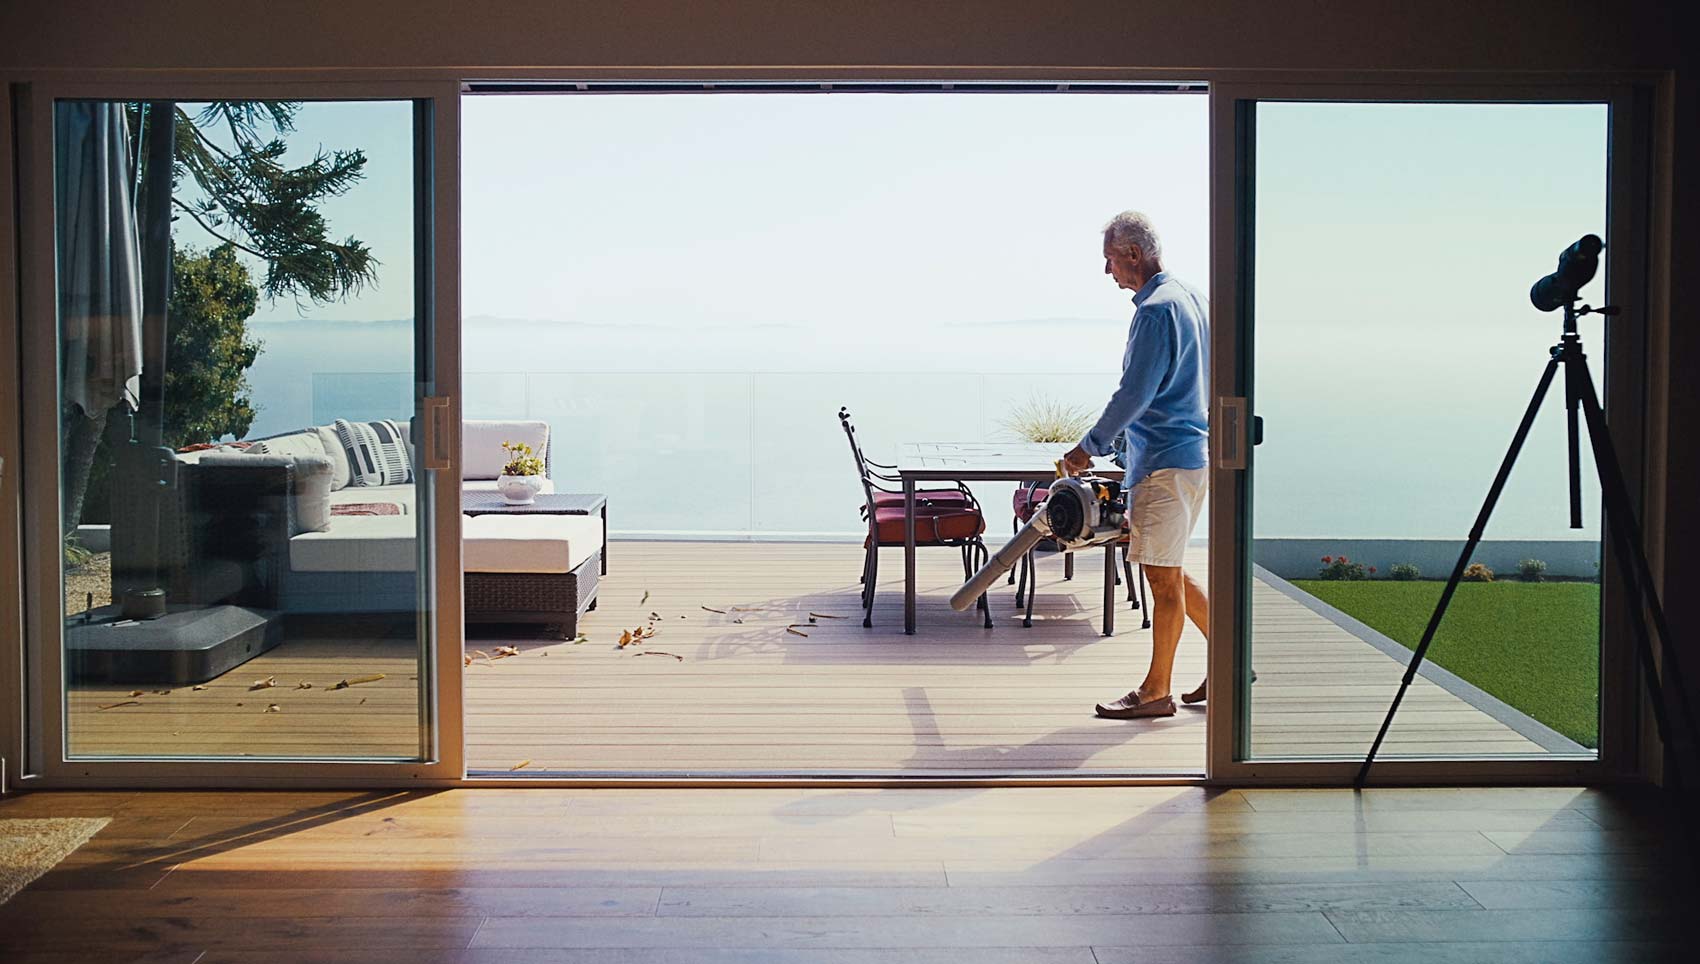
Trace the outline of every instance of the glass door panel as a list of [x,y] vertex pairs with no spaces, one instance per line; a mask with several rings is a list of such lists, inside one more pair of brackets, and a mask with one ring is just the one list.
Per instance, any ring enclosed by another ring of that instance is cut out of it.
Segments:
[[[1256,104],[1250,404],[1263,423],[1250,474],[1250,663],[1248,756],[1252,759],[1359,759],[1367,752],[1558,336],[1561,318],[1530,307],[1528,285],[1553,269],[1559,251],[1585,233],[1606,234],[1608,110],[1605,104],[1267,103]],[[1584,444],[1583,530],[1569,528],[1563,391],[1554,387],[1462,585],[1381,752],[1382,758],[1593,757],[1600,743],[1600,491]],[[1597,378],[1604,372],[1604,332],[1583,323]],[[1603,304],[1604,269],[1584,297]]]
[[52,107],[58,377],[63,751],[66,759],[191,759],[414,760],[429,753],[434,605],[430,474],[421,468],[417,410],[431,380],[429,326],[414,268],[422,230],[415,196],[431,187],[415,175],[422,110],[412,100],[157,102],[57,100]]

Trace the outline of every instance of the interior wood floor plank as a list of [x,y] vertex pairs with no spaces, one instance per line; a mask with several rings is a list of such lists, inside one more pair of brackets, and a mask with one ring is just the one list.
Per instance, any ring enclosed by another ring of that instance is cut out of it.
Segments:
[[1300,791],[1148,787],[1003,789],[457,790],[445,791],[38,793],[0,800],[0,819],[72,813],[111,816],[109,828],[0,909],[0,958],[11,964],[123,961],[324,964],[525,964],[532,961],[895,964],[902,962],[1316,962],[1566,962],[1691,960],[1691,887],[1678,840],[1679,820],[1663,799],[1640,793],[1569,788]]

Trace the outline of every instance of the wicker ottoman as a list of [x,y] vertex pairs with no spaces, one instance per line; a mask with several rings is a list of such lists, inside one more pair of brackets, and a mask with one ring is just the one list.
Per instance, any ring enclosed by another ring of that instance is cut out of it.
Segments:
[[464,614],[467,623],[526,623],[554,625],[565,639],[578,635],[578,616],[595,607],[603,541],[602,520],[595,516],[519,516],[493,515],[464,518],[463,524]]

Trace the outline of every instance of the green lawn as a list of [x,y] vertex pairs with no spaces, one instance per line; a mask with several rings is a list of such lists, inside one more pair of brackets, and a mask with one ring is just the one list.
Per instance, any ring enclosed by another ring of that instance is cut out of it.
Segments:
[[[1426,658],[1586,747],[1598,746],[1599,586],[1593,583],[1493,583],[1461,583]],[[1341,581],[1293,580],[1295,585],[1413,650],[1418,644],[1443,588],[1441,581]]]

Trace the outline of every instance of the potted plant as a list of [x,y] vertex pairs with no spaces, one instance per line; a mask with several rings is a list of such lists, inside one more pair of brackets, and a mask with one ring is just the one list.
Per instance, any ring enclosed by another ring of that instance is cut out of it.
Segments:
[[497,481],[497,488],[506,503],[513,505],[527,505],[533,503],[542,486],[544,467],[543,461],[528,444],[521,442],[502,442],[502,448],[508,458]]

